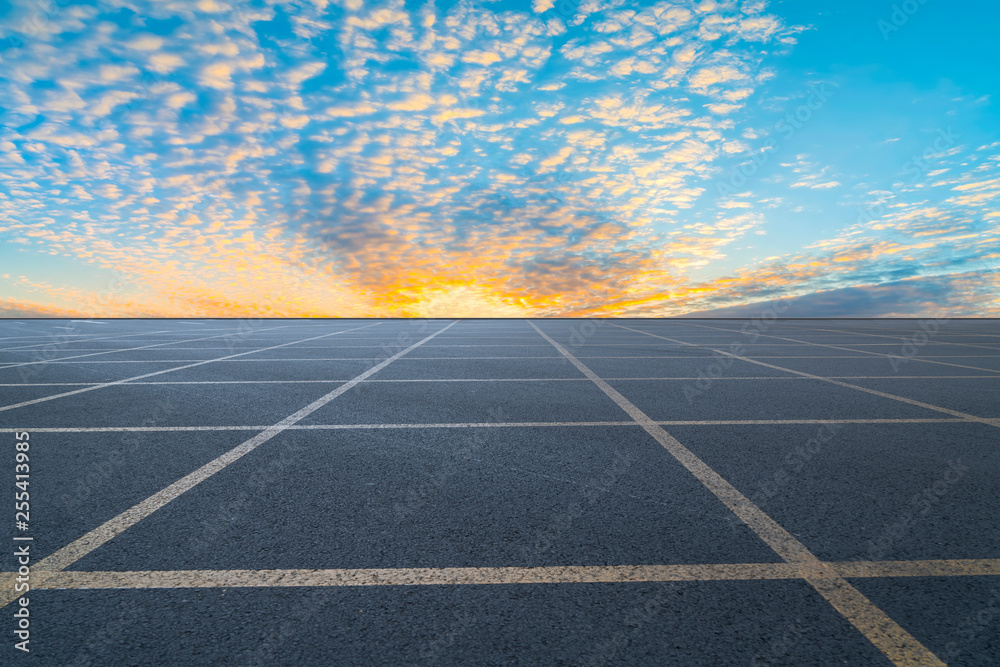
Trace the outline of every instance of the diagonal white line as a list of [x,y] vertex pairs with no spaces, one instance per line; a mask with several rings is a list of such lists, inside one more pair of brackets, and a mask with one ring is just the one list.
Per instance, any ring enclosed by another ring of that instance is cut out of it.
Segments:
[[[160,334],[179,336],[185,336],[186,334],[168,329],[166,330],[143,331],[106,335],[100,335],[96,333],[64,334],[54,334],[50,331],[45,333],[30,336],[31,339],[49,339],[38,342],[30,342],[26,340],[16,341],[23,344],[13,348],[0,349],[0,352],[29,351],[33,348],[43,347],[52,344],[52,338],[71,339],[66,341],[74,344],[85,343],[102,340],[110,340],[134,337],[147,337]],[[213,328],[203,331],[226,331],[226,329]],[[16,338],[30,338],[22,336]]]
[[[454,325],[454,321],[445,327],[372,367],[352,380],[328,393],[170,485],[38,562],[33,571],[42,575],[63,570],[192,488],[233,463],[304,418],[327,404],[365,379],[381,370],[410,351],[418,347]],[[11,589],[2,591],[0,595],[0,609],[21,595]]]
[[797,539],[659,425],[564,348],[529,321],[532,327],[612,399],[706,487],[730,509],[786,562],[795,565],[800,575],[875,646],[897,665],[923,664],[945,666],[943,662],[827,564],[813,554]]
[[[548,355],[531,355],[481,356],[410,356],[406,361],[475,360],[562,359],[558,356]],[[676,355],[657,354],[653,355],[576,355],[582,359],[699,359],[690,355]],[[754,355],[754,358],[773,359],[861,359],[870,358],[867,353],[854,355]],[[50,364],[65,363],[146,363],[177,361],[193,361],[197,359],[133,359],[122,361],[88,361],[62,362],[57,360],[49,361]],[[311,358],[276,358],[253,360],[254,361],[275,360],[285,361],[326,360],[380,360],[384,357],[327,357]],[[1000,355],[960,354],[962,355],[922,355],[928,358],[951,358],[956,357],[967,358],[1000,359]],[[172,347],[167,351],[201,351],[234,349],[226,346],[210,347]],[[357,346],[314,346],[302,345],[301,350],[338,350]],[[76,348],[72,351],[88,352],[93,351],[108,351],[101,348]]]
[[[838,346],[830,344],[811,342],[768,334],[755,332],[755,334],[765,337],[813,346],[817,346],[827,348],[847,351],[860,352],[863,354],[882,357],[887,359],[891,359],[892,355]],[[1000,374],[1000,370],[984,368],[927,359],[923,359],[914,357],[909,360],[941,365],[943,365]],[[690,326],[695,326],[717,330],[728,330],[717,327],[710,327],[706,325],[691,324]],[[705,347],[701,345],[696,345],[699,347]]]
[[[95,336],[91,334],[84,334],[91,337],[67,341],[73,343],[88,343],[93,341],[106,340],[113,340],[131,337],[142,336],[148,336],[161,333],[169,333],[169,330],[156,331],[100,336]],[[59,344],[54,341],[56,337],[51,332],[38,338],[47,338],[47,341],[20,345],[0,350],[0,352],[22,352],[43,351],[32,349],[35,348],[44,347]],[[79,334],[61,334],[61,337],[77,336]]]
[[[913,332],[909,331],[901,331],[899,336],[895,336],[883,333],[877,334],[861,331],[844,331],[836,329],[817,328],[813,329],[807,329],[794,327],[786,324],[787,327],[798,331],[824,331],[838,333],[844,333],[876,337],[889,338],[897,340]],[[935,339],[935,344],[939,344],[996,350],[1000,350],[998,347],[989,345],[979,345],[971,343],[961,343]],[[970,335],[996,337],[1000,337],[993,334],[979,333],[981,334],[965,334]]]
[[[154,348],[177,343],[195,342],[201,340],[206,340],[230,336],[234,335],[235,332],[231,331],[226,333],[176,341],[170,341],[128,348],[124,348],[58,358],[35,361],[8,364],[0,366],[0,370],[7,368],[11,368],[39,364],[44,364],[57,363],[62,361],[113,353]],[[287,328],[287,325],[257,330],[261,332]]]
[[747,362],[840,386],[852,389],[950,415],[971,421],[983,423],[993,426],[998,426],[998,419],[982,417],[896,395],[841,381],[767,363],[751,358],[741,356],[721,349],[706,347],[651,333],[612,323],[613,326],[640,332],[646,335],[663,339],[708,350]]
[[[463,428],[576,427],[635,426],[634,421],[579,421],[575,422],[461,422],[435,423],[335,424],[298,424],[290,426],[288,430],[345,430]],[[916,424],[939,423],[966,423],[971,420],[947,418],[860,419],[785,419],[763,420],[657,420],[656,423],[662,426],[768,425],[857,424]],[[80,427],[49,427],[45,428],[29,427],[3,428],[0,432],[77,433],[226,431],[258,431],[266,429],[267,425],[218,425],[214,426],[124,426]]]
[[[261,350],[254,350],[212,359],[204,360],[176,367],[132,377],[86,387],[79,389],[43,397],[5,406],[0,406],[0,411],[4,411],[27,406],[95,390],[127,383],[133,380],[138,380],[225,360],[256,352]],[[378,325],[378,323],[372,324],[304,339],[281,344],[261,349],[266,350],[279,348],[305,341],[337,335],[346,331],[352,331]]]
[[[233,359],[236,361],[245,363],[266,362],[305,362],[328,361],[366,361],[383,360],[384,356],[377,357],[296,357],[284,358],[278,357]],[[115,364],[138,363],[172,363],[198,361],[201,359],[178,359],[146,359],[66,361],[56,360],[46,362],[51,365],[62,364],[76,365],[85,364]],[[530,358],[559,359],[559,357],[414,357],[406,360],[435,361],[458,359],[493,359],[497,360]],[[246,352],[258,352],[269,348],[255,348]],[[206,349],[229,349],[227,348],[202,348]],[[12,366],[0,366],[1,370]],[[113,350],[116,352],[129,350]],[[656,358],[667,358],[665,357],[652,357]]]
[[[282,379],[272,380],[257,379],[251,380],[197,380],[129,381],[126,385],[133,386],[162,385],[196,385],[319,384],[327,384],[345,382],[351,378],[303,380]],[[364,381],[368,383],[394,383],[398,384],[415,383],[451,383],[562,382],[584,382],[586,378],[420,378],[398,379],[373,379]],[[931,379],[996,379],[995,376],[981,375],[953,375],[907,376],[893,375],[891,376],[821,376],[827,379],[890,379],[894,380]],[[715,377],[714,381],[800,381],[813,379],[808,377],[792,376],[733,376],[731,377]],[[609,381],[696,381],[704,378],[693,376],[643,377],[626,376],[603,378]],[[52,382],[48,383],[0,383],[0,387],[23,387],[98,386],[101,382]]]

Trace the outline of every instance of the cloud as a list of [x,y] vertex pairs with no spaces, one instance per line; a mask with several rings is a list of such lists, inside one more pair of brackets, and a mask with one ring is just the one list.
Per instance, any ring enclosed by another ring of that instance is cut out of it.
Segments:
[[148,33],[139,33],[126,42],[126,46],[134,50],[141,51],[157,51],[163,46],[164,41],[161,37]]
[[290,69],[283,75],[283,79],[288,86],[292,88],[298,88],[303,82],[320,74],[326,69],[327,65],[325,62],[314,61],[303,63]]
[[202,68],[199,77],[199,83],[204,86],[222,90],[228,90],[233,88],[232,76],[234,72],[233,68],[230,64],[223,62],[214,62]]
[[732,82],[742,82],[746,79],[746,75],[738,68],[732,65],[717,65],[719,66],[706,67],[698,70],[689,77],[689,82],[693,90],[704,93],[711,87],[720,84]]
[[740,104],[723,103],[705,104],[709,110],[716,114],[723,115],[730,114],[740,109],[744,106]]
[[817,177],[813,177],[804,179],[791,184],[790,187],[806,187],[814,189],[826,189],[838,187],[842,184],[838,181],[816,182]]
[[[123,266],[134,276],[134,292],[114,311],[164,314],[415,315],[453,312],[539,315],[628,313],[659,314],[841,286],[861,275],[874,285],[918,264],[943,272],[982,268],[996,248],[998,174],[963,155],[944,155],[923,191],[876,186],[860,190],[852,176],[796,155],[774,169],[776,194],[713,198],[713,180],[725,163],[755,155],[767,131],[751,121],[780,40],[792,30],[756,4],[699,3],[696,7],[581,2],[567,18],[551,0],[517,6],[466,2],[409,4],[393,2],[300,3],[277,18],[281,3],[239,7],[221,3],[133,3],[137,14],[169,27],[124,26],[101,7],[78,14],[72,34],[53,31],[10,61],[1,89],[14,117],[3,137],[0,241],[25,252],[74,258],[100,270]],[[769,261],[749,262],[751,240],[769,229],[782,195],[831,197],[878,190],[879,219],[807,241],[813,247]],[[64,310],[95,296],[38,283],[31,303]],[[937,248],[946,242],[961,257],[949,258]]]
[[[996,295],[990,286],[1000,284],[1000,274],[983,275],[978,273],[952,274],[930,277],[919,277],[876,284],[858,285],[782,299],[763,301],[722,308],[684,313],[683,317],[715,317],[754,318],[771,311],[780,313],[780,317],[823,318],[828,317],[859,318],[908,317],[968,317],[997,316],[1000,312],[1000,302],[979,301],[983,298]],[[980,289],[975,289],[971,284],[985,279]]]
[[405,100],[387,103],[387,108],[392,110],[407,111],[422,111],[427,109],[432,106],[435,102],[434,98],[426,94],[416,94]]
[[462,57],[463,62],[472,63],[486,66],[502,60],[502,56],[497,53],[488,51],[470,51],[463,54]]
[[77,311],[9,298],[0,297],[0,318],[14,318],[18,319],[31,318],[68,318],[79,317],[81,313]]
[[185,62],[179,55],[168,53],[157,53],[150,56],[147,62],[147,67],[152,71],[161,74],[167,74],[183,66]]

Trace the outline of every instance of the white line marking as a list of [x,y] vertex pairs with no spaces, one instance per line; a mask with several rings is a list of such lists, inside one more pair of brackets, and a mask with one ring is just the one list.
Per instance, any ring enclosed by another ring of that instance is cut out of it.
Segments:
[[[171,342],[162,342],[135,347],[116,349],[58,358],[16,363],[0,366],[0,370],[7,368],[26,366],[36,364],[50,364],[73,359],[96,356],[113,353],[134,351],[153,348],[171,344]],[[194,342],[200,340],[208,340],[222,337],[238,335],[236,332],[230,332],[180,341],[175,342]],[[271,327],[267,329],[262,329],[259,331],[266,331],[285,328],[287,327],[283,325],[276,327]],[[74,350],[65,350],[71,352]]]
[[[296,587],[317,586],[327,587],[374,586],[557,584],[616,583],[798,579],[801,575],[795,564],[784,563],[687,564],[653,565],[507,567],[243,570],[140,571],[64,571],[44,574],[36,589],[102,589]],[[830,569],[845,577],[872,578],[919,576],[924,577],[1000,576],[1000,559],[967,559],[958,560],[826,562]],[[13,584],[17,573],[0,573],[0,582]]]
[[[381,370],[410,351],[420,346],[455,324],[454,322],[428,336],[359,375],[351,381],[335,389],[175,482],[38,562],[35,566],[38,571],[58,572],[64,569],[192,488],[233,463],[315,411],[323,407],[365,379]],[[10,588],[0,594],[0,608],[10,603],[20,595]]]
[[[716,348],[701,348],[710,350],[730,357],[766,367],[821,381],[843,387],[890,399],[968,420],[987,424],[993,426],[999,426],[995,418],[982,417],[959,411],[860,386],[763,362]],[[611,325],[647,334],[646,335],[682,343],[682,341],[641,331],[613,323]],[[692,343],[683,343],[689,345],[698,346]]]
[[[940,340],[940,336],[953,335],[940,332],[933,337],[933,341],[928,340],[928,343],[932,343],[986,349],[1000,349],[994,346],[954,342]],[[848,333],[856,335],[887,338],[897,338],[895,336],[884,334],[877,334],[865,332],[845,332],[834,329],[815,329],[810,331],[825,331],[839,333]],[[914,323],[914,327],[912,331],[905,332],[901,331],[899,332],[902,336],[901,343],[907,335],[911,336],[921,330],[918,323]],[[988,336],[993,337],[993,334],[960,334],[970,336]],[[808,331],[804,329],[797,329],[794,327],[788,327],[798,331]]]
[[[27,406],[112,386],[122,385],[134,380],[155,376],[216,362],[249,353],[245,352],[214,359],[204,360],[178,367],[157,371],[119,380],[108,382],[61,393],[4,406],[0,406],[0,411],[4,411]],[[313,337],[305,340],[311,340],[336,335],[342,332],[334,332]],[[273,349],[293,344],[297,341],[276,345],[266,349]],[[347,331],[376,326],[377,323],[354,328]]]
[[[198,380],[128,381],[127,386],[162,385],[230,385],[253,384],[325,384],[347,382],[351,378],[307,380]],[[589,381],[585,378],[414,378],[410,379],[368,379],[364,383],[446,383],[469,382],[480,383],[503,382],[576,382]],[[827,379],[886,379],[895,380],[934,379],[996,379],[995,376],[976,375],[894,376],[821,376]],[[808,377],[754,376],[742,376],[738,377],[717,377],[712,380],[727,381],[801,381],[813,379]],[[101,382],[52,382],[50,383],[0,383],[0,387],[45,387],[68,386],[98,386]],[[604,377],[608,381],[696,381],[704,378],[696,377]]]
[[613,400],[732,511],[785,561],[796,566],[803,578],[875,646],[897,665],[921,664],[944,665],[937,657],[828,565],[822,562],[797,539],[626,398],[603,380],[529,320],[531,326]]
[[[561,357],[549,355],[537,356],[420,356],[408,357],[407,361],[476,360],[562,359]],[[576,355],[581,359],[675,359],[698,360],[708,358],[688,355]],[[852,355],[753,355],[754,359],[821,359],[828,360],[851,359],[870,359],[870,356]],[[307,358],[284,358],[240,359],[239,361],[357,361],[381,360],[385,357],[309,357]],[[123,360],[49,361],[50,364],[66,363],[71,364],[98,363],[159,363],[195,361],[199,359],[132,359]],[[924,355],[928,357],[945,358],[967,358],[1000,359],[1000,355]],[[168,348],[169,350],[190,351],[194,350],[203,351],[240,349],[240,345],[233,348],[221,347]],[[334,346],[302,346],[294,349],[344,349]],[[76,348],[71,351],[108,351],[101,348]]]
[[[307,330],[317,328],[316,326],[296,326],[289,324],[252,331],[243,331],[236,329],[217,328],[204,330],[203,333],[214,331],[223,332],[214,336],[204,336],[193,339],[187,338],[188,333],[176,332],[168,330],[162,330],[147,332],[136,332],[96,337],[91,334],[83,334],[91,337],[82,340],[68,341],[72,344],[140,336],[148,340],[155,334],[167,334],[181,339],[172,338],[157,341],[157,343],[140,347],[102,350],[102,353],[124,352],[134,349],[143,349],[173,344],[180,344],[229,336],[240,337],[251,334],[255,336],[257,340],[264,341],[270,340],[259,336],[260,333],[281,329],[298,330],[303,329]],[[31,351],[32,348],[53,346],[53,341],[48,341],[15,348],[0,350],[0,352],[10,352]],[[56,360],[46,360],[37,363],[49,363]],[[70,359],[76,357],[64,357],[61,359]],[[66,334],[62,336],[75,335],[79,334]],[[71,352],[76,350],[69,349],[65,351]],[[51,339],[52,334],[45,335]],[[81,356],[94,356],[92,355],[77,355]]]
[[[755,334],[757,335],[795,343],[804,343],[811,346],[817,346],[832,349],[861,352],[868,355],[877,356],[888,359],[892,359],[892,355],[888,355],[875,352],[871,352],[829,344],[804,341],[770,334],[759,333]],[[916,356],[907,358],[912,361],[957,367],[962,368],[1000,374],[1000,370],[984,368],[920,358]],[[718,327],[709,327],[705,325],[696,325],[692,324],[691,326],[695,326],[713,329],[718,329]]]
[[[361,361],[382,360],[384,357],[332,357],[276,358],[244,358],[230,360],[234,363],[279,362],[306,362],[329,361]],[[197,361],[201,359],[131,359],[129,360],[120,360],[50,361],[49,364],[56,364],[63,363],[71,365],[84,364],[144,363],[172,363]],[[421,360],[439,361],[443,359],[464,359],[460,357],[420,357]],[[270,348],[260,348],[244,352],[248,354]],[[522,357],[492,357],[492,359],[509,359]],[[0,370],[18,365],[14,364],[8,366],[0,366]],[[484,357],[471,357],[468,359],[484,359]],[[558,357],[543,357],[549,359],[558,359]]]
[[[704,581],[727,580],[790,579],[799,578],[795,568],[786,563],[748,563],[742,564],[509,567],[279,570],[215,570],[118,572],[114,571],[83,572],[79,571],[39,572],[35,588],[54,589],[98,589],[291,587],[312,586],[496,585],[509,584],[631,583],[661,581]],[[14,577],[9,575],[0,579],[8,579],[13,585]]]
[[[116,340],[139,336],[147,338],[152,335],[160,333],[168,333],[168,330],[149,332],[137,332],[100,336],[92,334],[69,334],[55,335],[51,332],[32,338],[45,338],[45,341],[26,344],[0,350],[0,352],[44,352],[46,348],[62,345],[59,339],[64,339],[73,336],[88,336],[84,338],[79,338],[75,340],[66,340],[64,344],[88,343],[103,340]],[[43,348],[38,350],[33,348]]]
[[[297,424],[289,426],[287,430],[328,430],[478,428],[597,427],[635,426],[635,421],[583,421],[579,422],[503,422],[429,423],[344,424]],[[944,423],[978,423],[964,419],[942,418],[886,418],[882,419],[786,419],[764,420],[656,420],[656,424],[663,426],[770,425],[870,424],[921,424]],[[266,429],[267,425],[221,425],[217,426],[119,426],[97,427],[31,427],[3,428],[0,432],[80,433],[155,432],[221,431],[258,431]]]

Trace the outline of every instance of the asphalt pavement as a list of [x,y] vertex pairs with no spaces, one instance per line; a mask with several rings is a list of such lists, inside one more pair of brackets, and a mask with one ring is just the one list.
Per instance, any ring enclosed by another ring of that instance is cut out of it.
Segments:
[[759,319],[456,320],[0,320],[0,437],[5,438],[2,474],[26,506],[8,502],[0,583],[2,664],[87,665],[536,665],[1000,665],[1000,322],[994,320],[783,320],[765,312]]

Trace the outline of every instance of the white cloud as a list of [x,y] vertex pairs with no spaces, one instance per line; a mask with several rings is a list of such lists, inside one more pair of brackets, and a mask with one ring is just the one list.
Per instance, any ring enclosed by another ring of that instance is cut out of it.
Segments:
[[303,82],[320,74],[326,69],[327,65],[325,62],[314,61],[305,63],[288,70],[283,77],[285,82],[291,88],[298,88]]
[[147,33],[141,33],[136,35],[125,43],[131,49],[139,51],[156,51],[163,47],[164,41],[161,37]]
[[225,62],[215,62],[203,67],[199,74],[199,83],[204,86],[221,90],[228,90],[233,88],[232,74],[234,70],[231,65]]
[[182,91],[170,95],[166,98],[165,103],[167,107],[175,109],[181,108],[193,102],[197,99],[195,95],[188,91]]
[[470,51],[461,56],[464,62],[477,64],[486,66],[499,61],[503,58],[498,54],[494,52],[484,51]]

